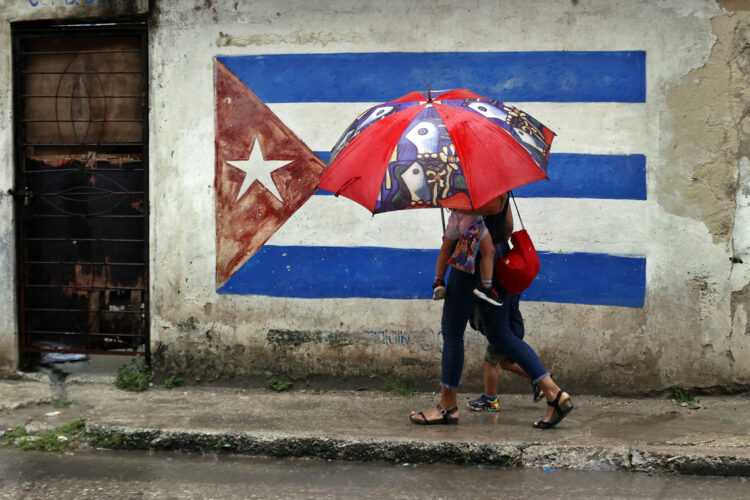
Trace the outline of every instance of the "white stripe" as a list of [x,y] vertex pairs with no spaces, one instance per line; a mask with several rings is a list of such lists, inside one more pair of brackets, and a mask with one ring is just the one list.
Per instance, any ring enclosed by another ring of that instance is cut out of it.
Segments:
[[[648,143],[647,108],[644,103],[563,103],[530,102],[526,103],[510,103],[533,116],[557,134],[551,150],[555,153],[606,154],[643,154]],[[378,103],[277,103],[268,105],[274,113],[299,137],[314,151],[329,151],[352,121],[360,114]]]
[[[400,248],[435,249],[440,247],[442,235],[440,209],[403,210],[372,216],[365,208],[344,197],[318,195],[310,198],[268,241],[268,245],[291,246],[370,246]],[[608,200],[553,198],[526,198],[516,199],[525,225],[537,249],[559,253],[584,252],[623,255],[644,255],[645,229],[647,202],[628,200]],[[514,214],[516,229],[520,229],[518,218]]]

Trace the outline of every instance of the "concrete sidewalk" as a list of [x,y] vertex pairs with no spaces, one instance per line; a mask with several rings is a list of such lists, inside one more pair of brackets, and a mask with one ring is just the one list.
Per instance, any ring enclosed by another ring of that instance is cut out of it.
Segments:
[[[129,393],[115,388],[112,377],[69,377],[63,385],[53,386],[44,374],[27,374],[16,380],[0,380],[0,429],[24,425],[31,430],[47,430],[82,417],[89,431],[116,438],[124,448],[235,453],[253,455],[322,457],[332,459],[421,463],[444,462],[541,468],[591,470],[626,470],[642,472],[673,472],[689,474],[750,476],[750,397],[746,395],[704,397],[691,409],[663,399],[619,399],[573,394],[576,410],[555,429],[544,431],[532,428],[531,423],[544,415],[544,403],[532,404],[530,394],[501,396],[502,411],[494,414],[477,413],[462,409],[458,426],[419,426],[409,423],[408,412],[427,408],[436,403],[437,395],[421,393],[409,398],[380,392],[295,390],[279,393],[270,390],[211,387],[152,388],[142,393]],[[68,408],[55,409],[52,402],[61,398],[71,402]],[[475,394],[460,394],[461,405]]]

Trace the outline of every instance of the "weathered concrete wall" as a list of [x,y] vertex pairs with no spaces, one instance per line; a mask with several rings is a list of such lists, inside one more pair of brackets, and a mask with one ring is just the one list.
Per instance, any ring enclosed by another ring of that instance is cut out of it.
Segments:
[[[643,104],[520,103],[559,134],[552,151],[647,155],[647,200],[607,203],[595,200],[519,199],[539,249],[564,252],[591,251],[646,256],[646,299],[643,308],[543,302],[523,302],[529,340],[552,372],[568,387],[598,391],[635,392],[658,390],[675,385],[736,387],[750,382],[747,348],[747,264],[732,263],[747,251],[747,227],[737,223],[747,216],[746,160],[742,148],[744,68],[741,56],[749,19],[739,4],[704,2],[644,2],[584,1],[494,6],[484,2],[461,4],[422,2],[405,9],[397,2],[293,2],[281,8],[264,1],[249,6],[176,1],[157,3],[152,50],[153,80],[160,82],[153,91],[152,184],[154,228],[153,339],[158,369],[210,378],[250,374],[327,375],[336,377],[410,375],[436,381],[439,372],[440,304],[427,300],[307,299],[214,293],[214,155],[214,56],[223,55],[405,51],[644,50],[647,55],[647,99]],[[278,103],[270,108],[314,150],[329,149],[348,122],[325,115],[323,105],[310,117],[299,116]],[[483,338],[468,331],[466,385],[478,376]],[[294,229],[320,237],[330,226],[304,214]],[[360,244],[372,243],[373,234],[346,226]],[[344,224],[352,222],[343,213],[327,215]],[[367,106],[351,107],[350,120]]]
[[[647,392],[675,386],[736,388],[750,384],[747,312],[750,308],[750,199],[746,109],[748,31],[750,15],[742,2],[585,0],[545,2],[413,2],[404,7],[401,2],[263,1],[249,3],[200,0],[162,0],[153,5],[151,33],[151,328],[155,370],[194,376],[202,380],[274,374],[299,378],[416,376],[429,385],[439,379],[441,304],[430,300],[361,298],[308,298],[227,292],[217,280],[215,154],[217,103],[214,76],[217,56],[366,52],[644,51],[646,55],[645,102],[515,102],[558,133],[552,153],[646,156],[645,199],[622,199],[531,197],[517,200],[539,251],[562,254],[585,252],[615,256],[636,256],[645,261],[643,305],[602,305],[594,300],[523,301],[528,340],[557,379],[568,389],[606,392]],[[313,195],[267,243],[282,246],[338,244],[355,248],[411,240],[411,247],[434,249],[439,245],[439,215],[434,211],[387,219],[372,217],[348,200]],[[310,103],[300,112],[294,103],[271,103],[268,108],[313,151],[328,151],[352,119],[370,106],[360,103]],[[468,329],[464,386],[478,384],[484,338]],[[12,242],[10,205],[0,200],[0,236]],[[10,144],[10,130],[0,128],[0,139]],[[392,232],[385,220],[395,220],[404,227]],[[0,87],[3,101],[10,105],[9,87]],[[507,387],[525,389],[525,384],[503,379]],[[425,269],[424,287],[429,288],[433,269]],[[0,182],[10,183],[9,167],[4,167]]]
[[4,2],[0,7],[0,376],[14,372],[18,362],[17,325],[15,230],[13,200],[7,191],[14,187],[13,115],[11,22],[56,19],[95,18],[112,19],[120,16],[146,13],[148,9],[148,0],[28,0],[24,1]]
[[[667,248],[673,256],[669,263],[678,257],[690,263],[682,271],[674,270],[665,285],[663,299],[654,302],[654,307],[669,313],[665,316],[657,316],[662,325],[658,329],[663,335],[675,336],[675,329],[668,324],[684,325],[689,317],[688,329],[677,328],[681,349],[666,358],[675,368],[664,371],[664,376],[675,376],[697,385],[747,384],[750,367],[748,363],[748,331],[746,318],[748,273],[747,176],[747,88],[749,79],[747,56],[750,16],[745,5],[744,11],[712,18],[711,25],[716,41],[706,62],[683,76],[677,84],[667,90],[664,110],[660,117],[665,139],[659,145],[654,183],[656,200],[666,213],[666,217],[701,225],[708,234],[699,239],[697,234],[692,236],[696,241],[682,252],[671,246]],[[698,246],[701,239],[707,247],[704,253]],[[715,257],[708,253],[709,243],[715,250]],[[649,317],[649,328],[656,323]]]

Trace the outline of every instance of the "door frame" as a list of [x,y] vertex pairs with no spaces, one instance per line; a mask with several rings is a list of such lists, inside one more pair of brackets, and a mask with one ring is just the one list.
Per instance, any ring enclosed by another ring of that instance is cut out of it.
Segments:
[[[149,124],[150,120],[149,23],[147,14],[113,19],[83,18],[24,21],[11,23],[13,129],[13,189],[8,193],[14,195],[13,209],[15,249],[15,266],[16,328],[19,368],[33,370],[42,352],[144,356],[147,365],[151,366],[150,263]],[[21,206],[25,187],[20,185],[23,178],[23,165],[25,158],[22,142],[23,132],[22,127],[23,93],[21,41],[25,39],[49,36],[92,36],[98,33],[106,34],[118,33],[139,36],[143,57],[143,94],[142,151],[144,203],[144,246],[143,294],[144,312],[144,350],[112,351],[77,349],[50,349],[27,346],[24,331],[25,319],[23,297],[24,270],[23,225]]]

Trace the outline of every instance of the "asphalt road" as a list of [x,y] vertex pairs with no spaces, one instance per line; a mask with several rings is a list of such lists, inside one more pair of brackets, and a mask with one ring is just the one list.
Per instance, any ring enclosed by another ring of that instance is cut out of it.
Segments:
[[660,498],[723,498],[747,498],[748,478],[732,478],[641,474],[622,472],[547,471],[532,469],[517,470],[478,466],[393,464],[327,461],[318,459],[288,459],[250,458],[242,456],[85,450],[63,455],[39,452],[24,452],[13,449],[0,449],[0,499],[53,499],[217,498],[279,499],[284,498],[524,498]]

